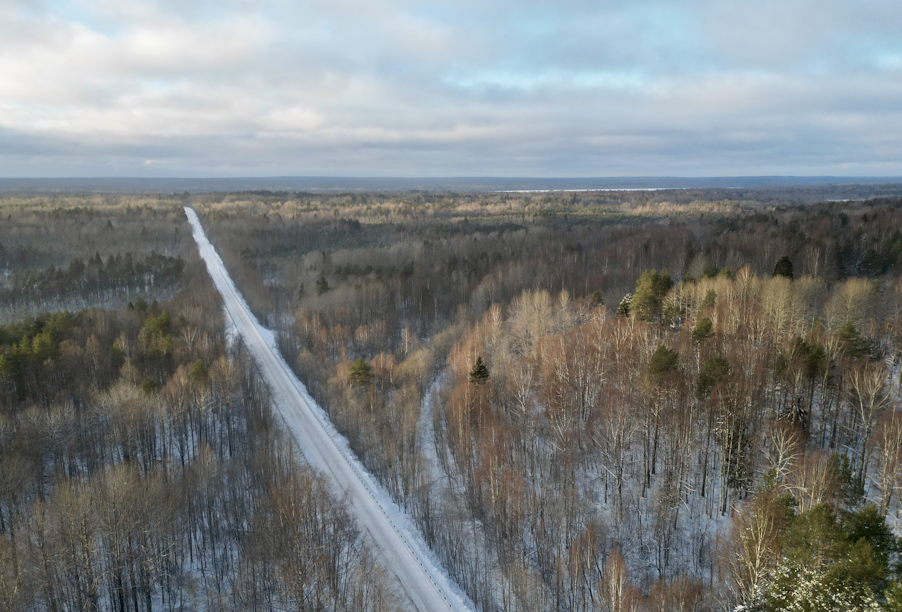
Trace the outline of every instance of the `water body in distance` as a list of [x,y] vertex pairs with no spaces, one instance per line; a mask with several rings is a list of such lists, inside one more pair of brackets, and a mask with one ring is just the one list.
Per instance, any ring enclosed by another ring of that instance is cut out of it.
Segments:
[[902,177],[859,177],[750,176],[744,177],[606,177],[540,178],[482,177],[404,178],[380,177],[257,177],[235,178],[143,178],[139,177],[79,178],[0,178],[0,192],[34,192],[57,193],[64,192],[199,193],[249,191],[320,192],[362,192],[366,191],[397,192],[423,191],[430,192],[475,192],[504,191],[513,192],[698,189],[743,189],[841,185],[876,185],[902,184]]

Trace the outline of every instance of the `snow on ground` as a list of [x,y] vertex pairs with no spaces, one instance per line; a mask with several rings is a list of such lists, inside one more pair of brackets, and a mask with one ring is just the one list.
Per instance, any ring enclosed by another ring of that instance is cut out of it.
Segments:
[[347,495],[361,527],[369,533],[387,569],[395,574],[414,608],[423,612],[435,610],[472,610],[472,604],[442,569],[407,515],[392,501],[387,493],[365,469],[353,454],[346,439],[336,432],[324,411],[319,407],[285,362],[278,350],[274,332],[261,326],[250,310],[229,276],[221,259],[205,235],[196,212],[186,206],[185,211],[192,226],[193,236],[212,279],[223,298],[228,314],[258,365],[271,391],[274,404],[308,463],[331,478],[338,492]]

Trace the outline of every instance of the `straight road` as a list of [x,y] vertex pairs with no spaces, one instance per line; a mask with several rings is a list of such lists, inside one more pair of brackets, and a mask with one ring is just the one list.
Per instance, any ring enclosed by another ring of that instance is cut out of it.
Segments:
[[196,212],[188,207],[184,207],[199,251],[233,321],[245,344],[255,359],[270,389],[274,403],[308,463],[331,478],[338,492],[347,494],[359,526],[367,533],[381,554],[381,559],[387,570],[394,573],[415,610],[419,612],[472,610],[452,588],[450,578],[426,554],[427,547],[385,492],[351,454],[345,441],[333,429],[300,382],[278,353],[272,333],[260,326],[234,285],[214,248],[206,237]]

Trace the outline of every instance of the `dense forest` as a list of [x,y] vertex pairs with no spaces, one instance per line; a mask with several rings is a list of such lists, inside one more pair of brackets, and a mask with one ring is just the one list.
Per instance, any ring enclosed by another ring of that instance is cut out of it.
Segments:
[[714,200],[696,192],[590,193],[575,194],[235,195],[195,197],[193,203],[256,314],[278,331],[283,352],[370,470],[410,513],[448,570],[481,610],[714,610],[744,606],[751,610],[898,609],[902,420],[899,367],[902,344],[902,202],[894,199],[802,205],[756,199],[755,193]]
[[[0,609],[69,611],[282,610],[287,609],[378,610],[398,609],[393,590],[348,513],[323,478],[303,465],[270,411],[269,394],[241,345],[227,334],[221,301],[195,251],[181,208],[161,201],[151,211],[121,203],[101,209],[55,202],[53,208],[35,201],[15,206],[2,231],[16,254],[2,297],[7,315],[0,326]],[[89,235],[111,222],[122,234],[106,243],[65,239],[65,235]],[[41,304],[70,303],[74,294],[83,308],[30,314],[37,298]],[[48,241],[24,242],[35,219],[44,219]],[[157,303],[146,276],[169,285],[170,299]],[[161,244],[140,242],[150,233],[168,242],[173,256],[153,253]],[[50,262],[68,259],[73,263],[62,269]],[[92,249],[95,253],[80,267],[76,264]]]
[[444,567],[480,610],[629,611],[902,610],[902,375],[902,199],[804,203],[752,190],[514,193],[243,193],[158,196],[11,197],[0,200],[0,318],[0,608],[12,610],[380,610],[401,606],[377,558],[323,478],[301,464],[270,409],[267,391],[241,345],[227,334],[219,299],[197,255],[181,206],[192,205],[257,318],[276,331],[282,353],[369,470],[411,517]]
[[45,311],[78,310],[91,306],[118,307],[138,298],[167,300],[175,294],[185,261],[192,246],[189,227],[180,207],[167,200],[105,196],[65,197],[61,196],[39,197],[0,198],[0,271],[0,315],[13,319],[25,312],[35,315]]

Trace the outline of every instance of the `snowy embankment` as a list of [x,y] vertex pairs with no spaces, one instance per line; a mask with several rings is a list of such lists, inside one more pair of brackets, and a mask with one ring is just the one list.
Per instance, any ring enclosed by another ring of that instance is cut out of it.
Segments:
[[222,261],[205,235],[197,214],[186,206],[185,211],[192,226],[193,236],[211,277],[222,296],[227,312],[269,386],[275,406],[307,462],[330,478],[339,494],[346,495],[360,527],[368,533],[379,551],[385,568],[395,575],[414,608],[422,612],[444,610],[471,610],[472,606],[436,561],[411,521],[353,455],[345,438],[337,433],[324,412],[316,403],[279,354],[274,333],[260,325],[249,309],[226,271]]

